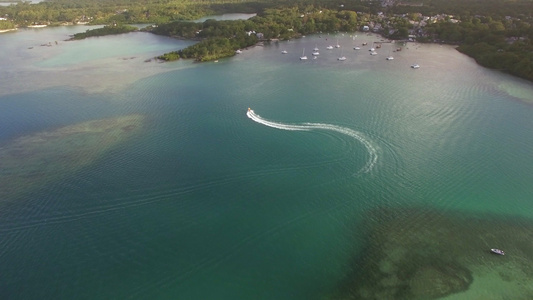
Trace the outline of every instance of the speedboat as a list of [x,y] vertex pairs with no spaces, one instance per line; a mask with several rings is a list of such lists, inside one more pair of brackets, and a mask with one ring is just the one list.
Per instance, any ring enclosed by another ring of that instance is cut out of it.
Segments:
[[417,64],[413,64],[412,66],[411,64],[411,68],[416,69],[420,68],[421,67]]
[[500,255],[505,255],[504,251],[500,249],[493,248],[491,249],[490,249],[492,253]]
[[336,59],[340,61],[345,61],[346,59],[346,57],[344,56],[342,56],[338,58]]
[[325,48],[329,50],[333,49],[333,46],[329,45]]
[[234,52],[237,54],[241,54],[242,52],[243,51],[239,49]]
[[357,46],[352,49],[356,50],[360,50],[360,47],[357,47]]
[[283,54],[287,54],[289,53],[285,50],[282,50],[281,53]]
[[319,51],[317,50],[313,52],[312,53],[313,56],[318,56],[319,55]]

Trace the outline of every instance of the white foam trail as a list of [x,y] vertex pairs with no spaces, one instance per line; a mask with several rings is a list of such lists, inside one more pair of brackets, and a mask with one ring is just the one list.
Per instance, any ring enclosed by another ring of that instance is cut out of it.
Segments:
[[363,134],[357,131],[347,128],[339,126],[329,124],[315,123],[306,123],[299,125],[286,124],[277,122],[270,121],[262,118],[252,110],[247,110],[247,116],[251,119],[256,122],[270,127],[284,130],[295,131],[325,130],[337,132],[351,137],[357,140],[364,145],[367,150],[369,154],[369,159],[365,165],[360,171],[366,173],[370,171],[376,163],[378,155],[376,150],[369,141],[365,138]]

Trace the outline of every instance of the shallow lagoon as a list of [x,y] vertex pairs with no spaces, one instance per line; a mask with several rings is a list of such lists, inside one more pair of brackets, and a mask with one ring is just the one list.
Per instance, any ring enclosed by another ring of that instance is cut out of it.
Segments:
[[[384,60],[392,44],[384,44],[377,56],[369,56],[367,48],[357,52],[351,48],[364,41],[380,41],[376,35],[338,36],[346,62],[337,61],[339,49],[328,52],[324,48],[338,37],[323,35],[251,48],[236,56],[216,63],[197,64],[183,61],[165,64],[145,61],[158,54],[186,46],[188,42],[139,33],[74,42],[62,42],[79,29],[69,27],[24,30],[0,35],[3,71],[0,75],[1,144],[4,148],[20,138],[88,121],[141,113],[147,120],[142,132],[80,169],[73,168],[67,175],[42,185],[2,206],[0,261],[7,275],[1,297],[21,299],[72,298],[291,299],[351,298],[361,292],[361,286],[345,284],[364,276],[379,276],[363,289],[370,299],[377,281],[392,284],[395,280],[379,277],[380,271],[388,276],[395,265],[381,261],[377,255],[394,256],[400,246],[418,254],[402,263],[414,270],[402,278],[418,278],[416,266],[423,266],[425,253],[442,253],[475,280],[445,299],[469,299],[491,295],[495,299],[529,297],[530,260],[524,254],[531,248],[524,237],[531,233],[533,122],[531,105],[526,102],[533,91],[531,84],[481,67],[449,46],[408,44],[390,61]],[[322,50],[317,60],[299,61],[302,50],[309,51],[317,45]],[[245,116],[249,106],[263,119],[283,128],[268,127]],[[486,251],[494,246],[508,251],[505,257],[493,257]],[[422,269],[446,281],[446,269]],[[376,161],[368,171],[362,171],[375,154]],[[421,286],[417,280],[409,286],[418,292]],[[306,125],[308,130],[282,130]],[[416,71],[409,67],[415,62],[422,66]]]

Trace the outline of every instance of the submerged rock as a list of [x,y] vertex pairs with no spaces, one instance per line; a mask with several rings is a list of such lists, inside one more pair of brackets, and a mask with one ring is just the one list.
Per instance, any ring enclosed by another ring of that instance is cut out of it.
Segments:
[[0,146],[0,197],[3,201],[15,198],[24,193],[71,174],[89,165],[106,153],[136,134],[144,125],[144,115],[129,115],[120,117],[89,121],[21,137]]

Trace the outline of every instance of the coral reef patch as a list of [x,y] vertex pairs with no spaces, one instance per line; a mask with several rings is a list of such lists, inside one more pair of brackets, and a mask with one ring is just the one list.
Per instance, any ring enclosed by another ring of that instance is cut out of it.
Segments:
[[[449,299],[533,299],[533,261],[528,253],[533,253],[533,243],[526,242],[533,234],[533,221],[525,218],[433,210],[426,208],[403,208],[396,210],[389,208],[380,208],[369,213],[364,226],[368,230],[364,250],[356,254],[351,265],[351,270],[334,295],[326,299],[394,300],[401,299],[418,300]],[[491,254],[490,249],[495,247],[505,248],[506,256]]]
[[84,122],[63,127],[52,130],[19,137],[0,146],[0,198],[4,202],[19,197],[23,194],[51,182],[72,174],[89,165],[102,156],[139,132],[144,125],[144,116],[135,114],[130,115]]

